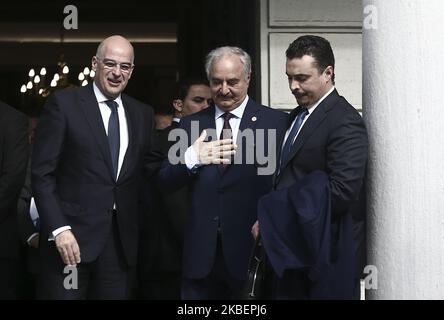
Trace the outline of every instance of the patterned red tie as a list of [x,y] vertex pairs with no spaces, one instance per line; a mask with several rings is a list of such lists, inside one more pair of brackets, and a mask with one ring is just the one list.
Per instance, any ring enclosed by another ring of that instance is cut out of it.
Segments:
[[[233,137],[232,132],[232,130],[229,121],[233,116],[230,112],[225,112],[222,117],[223,117],[224,121],[223,127],[220,135],[220,139],[230,139]],[[219,168],[221,171],[222,172],[225,170],[228,165],[229,164],[221,164],[220,163]]]

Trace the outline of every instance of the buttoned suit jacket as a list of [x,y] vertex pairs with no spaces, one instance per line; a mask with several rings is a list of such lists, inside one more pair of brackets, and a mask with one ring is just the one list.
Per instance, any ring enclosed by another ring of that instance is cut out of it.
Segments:
[[114,180],[110,151],[106,133],[96,97],[91,84],[84,87],[57,91],[52,94],[45,105],[37,130],[32,159],[32,186],[41,223],[41,251],[44,256],[56,252],[53,242],[46,241],[53,231],[63,226],[70,226],[80,248],[82,262],[90,262],[96,259],[104,247],[111,229],[114,203],[117,211],[116,219],[125,260],[130,267],[136,264],[139,225],[138,227],[138,200],[140,183],[143,176],[150,178],[158,169],[163,157],[158,153],[153,133],[154,121],[152,108],[124,94],[121,95],[127,121],[129,142],[117,181]]
[[[258,133],[262,128],[265,135],[264,146],[265,154],[275,152],[276,143],[268,147],[267,133],[269,129],[275,130],[278,141],[282,138],[287,118],[285,113],[260,105],[249,99],[240,123],[238,138],[237,162],[242,164],[232,164],[222,171],[218,165],[207,165],[199,168],[196,174],[191,174],[184,163],[174,165],[166,162],[160,172],[160,184],[163,189],[170,187],[178,188],[184,185],[189,185],[191,189],[191,206],[185,231],[185,238],[183,256],[183,275],[188,278],[197,279],[206,277],[210,273],[215,259],[218,231],[219,226],[223,253],[228,271],[236,279],[246,279],[249,259],[254,241],[250,229],[257,219],[257,202],[260,197],[270,191],[272,184],[272,175],[258,175],[258,169],[265,165],[257,156],[262,147]],[[198,136],[205,129],[215,129],[215,106],[213,105],[203,110],[182,119],[180,126],[186,133],[189,139],[186,147],[192,144],[197,136],[191,142],[192,123],[198,123]],[[252,129],[255,134],[254,140],[241,144],[239,139],[240,135],[246,129]]]

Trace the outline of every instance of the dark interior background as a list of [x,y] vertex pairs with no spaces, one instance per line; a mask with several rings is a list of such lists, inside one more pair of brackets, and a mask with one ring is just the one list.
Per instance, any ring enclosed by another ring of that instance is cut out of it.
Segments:
[[[186,76],[204,75],[203,58],[213,48],[223,45],[233,45],[242,47],[252,56],[254,68],[259,54],[258,38],[258,1],[254,0],[155,0],[141,1],[127,0],[119,2],[91,1],[7,1],[3,2],[0,11],[0,23],[14,25],[11,29],[0,31],[4,35],[9,32],[19,40],[21,30],[27,31],[28,25],[34,34],[39,34],[39,24],[52,23],[57,26],[61,39],[79,32],[88,35],[88,31],[82,28],[93,24],[96,28],[95,32],[111,35],[110,24],[118,29],[120,24],[153,23],[175,31],[177,38],[176,43],[135,43],[136,67],[126,90],[127,93],[153,106],[158,111],[169,107],[175,82],[180,78]],[[47,67],[49,75],[57,71],[56,64],[62,52],[70,68],[70,82],[78,86],[77,75],[85,66],[89,66],[98,44],[94,42],[22,42],[12,39],[0,41],[0,99],[28,114],[38,113],[42,103],[24,101],[19,88],[28,81],[28,72],[31,67],[38,72],[42,66]],[[77,6],[79,21],[78,30],[64,30],[61,26],[66,15],[62,9],[69,4]],[[253,74],[249,95],[255,99],[259,97],[258,78]],[[124,36],[128,30],[118,30]],[[139,30],[143,35],[146,30]]]

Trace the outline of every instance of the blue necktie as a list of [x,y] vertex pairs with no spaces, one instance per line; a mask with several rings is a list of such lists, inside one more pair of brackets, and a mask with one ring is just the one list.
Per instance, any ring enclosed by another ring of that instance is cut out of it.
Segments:
[[119,121],[117,109],[118,105],[116,101],[110,100],[105,101],[105,102],[111,110],[111,113],[108,124],[108,140],[111,153],[112,164],[113,166],[114,180],[117,181],[118,163],[119,154],[120,146],[120,138]]
[[301,107],[298,114],[295,122],[286,140],[281,154],[280,171],[282,170],[284,165],[287,163],[293,143],[298,132],[303,122],[303,121],[308,113],[308,109]]

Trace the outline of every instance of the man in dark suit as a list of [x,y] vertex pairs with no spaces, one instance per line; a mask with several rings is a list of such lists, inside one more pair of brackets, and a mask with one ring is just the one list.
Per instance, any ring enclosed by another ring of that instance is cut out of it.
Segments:
[[17,203],[20,191],[24,183],[26,173],[28,154],[28,145],[27,132],[28,124],[26,116],[17,111],[4,103],[0,102],[0,299],[14,299],[19,298],[18,287],[20,264],[20,242],[18,234],[17,217]]
[[[188,184],[191,189],[191,207],[185,232],[182,293],[182,299],[226,299],[235,298],[239,293],[247,274],[248,263],[254,241],[249,232],[257,217],[257,199],[270,190],[273,169],[267,174],[261,174],[261,166],[266,165],[260,158],[261,151],[272,159],[276,146],[272,141],[283,133],[287,114],[257,104],[247,94],[251,72],[251,61],[249,55],[238,47],[221,47],[210,52],[206,59],[206,70],[214,103],[208,108],[181,120],[181,128],[186,134],[186,138],[179,140],[178,145],[185,143],[185,151],[179,164],[175,165],[174,150],[170,150],[169,164],[163,167],[160,173],[160,182],[163,187],[180,187]],[[233,140],[238,146],[235,157],[230,159],[236,147]],[[208,142],[204,142],[207,136],[211,137]],[[245,133],[252,133],[248,138]]]
[[134,66],[134,51],[129,41],[120,36],[111,36],[100,44],[92,61],[92,68],[96,73],[93,84],[85,87],[59,91],[52,94],[46,104],[37,130],[32,159],[32,184],[41,223],[40,246],[42,264],[37,297],[49,299],[127,299],[131,289],[131,272],[136,263],[138,235],[138,192],[143,173],[147,178],[155,173],[162,159],[160,154],[153,151],[155,145],[153,137],[153,112],[151,108],[122,93],[130,79]]
[[[187,185],[174,192],[161,192],[153,190],[155,195],[149,203],[144,203],[142,215],[144,220],[140,238],[139,267],[139,275],[140,297],[145,299],[176,300],[180,299],[180,293],[182,274],[182,264],[183,232],[190,205],[190,191]],[[211,95],[208,80],[197,78],[185,78],[177,84],[176,93],[172,102],[172,106],[175,110],[172,125],[162,130],[157,130],[159,145],[163,155],[167,157],[170,147],[176,142],[168,140],[169,132],[179,127],[181,118],[195,113],[208,107],[211,100]],[[145,196],[143,202],[149,201]]]
[[[297,38],[289,47],[286,52],[286,71],[290,89],[299,104],[291,113],[287,131],[282,144],[279,165],[274,181],[274,190],[284,190],[314,171],[321,170],[328,175],[331,193],[332,243],[335,239],[335,226],[339,226],[344,219],[354,218],[356,227],[363,222],[359,218],[364,214],[356,210],[362,200],[361,194],[366,168],[368,145],[367,133],[362,119],[358,112],[337,92],[334,86],[334,57],[332,49],[329,43],[326,39],[316,36],[307,35]],[[310,279],[301,271],[294,271],[278,281],[277,292],[277,298],[309,298]],[[285,292],[289,287],[296,288],[295,292]]]

